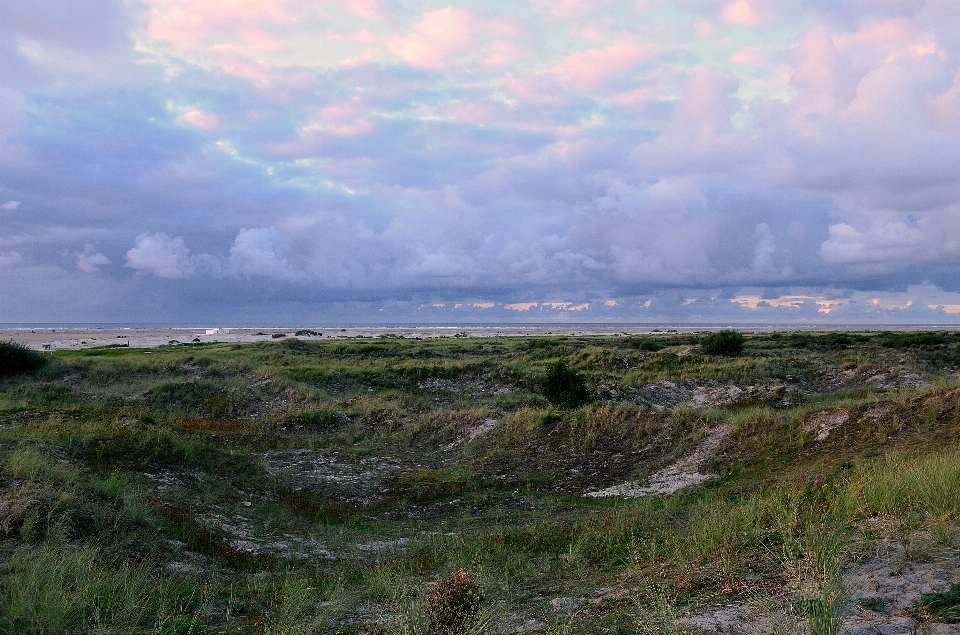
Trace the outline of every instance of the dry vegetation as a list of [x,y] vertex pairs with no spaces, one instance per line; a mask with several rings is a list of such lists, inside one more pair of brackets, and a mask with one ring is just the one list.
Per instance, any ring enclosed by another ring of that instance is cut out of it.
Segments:
[[622,337],[364,339],[166,346],[150,350],[113,348],[63,352],[8,363],[0,378],[0,633],[288,634],[631,633],[729,632],[774,633],[960,632],[960,380],[960,333],[782,333],[747,335],[738,354],[695,335],[662,334]]

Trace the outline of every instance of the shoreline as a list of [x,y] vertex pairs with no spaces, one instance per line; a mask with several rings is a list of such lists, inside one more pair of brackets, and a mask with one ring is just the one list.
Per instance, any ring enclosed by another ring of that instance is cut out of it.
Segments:
[[[36,350],[78,350],[125,344],[132,348],[151,348],[172,343],[237,343],[275,341],[288,338],[310,340],[392,337],[417,338],[456,337],[474,338],[516,336],[543,336],[630,335],[654,332],[655,327],[626,328],[622,327],[572,328],[552,327],[480,327],[348,327],[317,329],[278,328],[213,328],[209,329],[185,327],[160,328],[38,328],[0,329],[0,340],[12,340]],[[299,331],[310,331],[317,334],[295,335]],[[703,329],[690,328],[682,331],[689,332]],[[670,329],[676,333],[682,329]]]
[[[118,327],[114,328],[96,327],[40,327],[0,328],[0,340],[11,340],[36,350],[78,350],[125,344],[131,348],[152,348],[172,343],[238,343],[272,341],[288,338],[311,340],[392,337],[415,338],[457,337],[472,338],[542,336],[616,336],[658,333],[688,333],[714,331],[731,328],[745,332],[834,331],[877,331],[956,330],[957,326],[935,325],[819,325],[739,326],[735,325],[713,326],[708,325],[659,327],[655,325],[557,325],[459,326],[455,325],[407,326],[376,326],[321,328],[270,327],[214,328],[188,327]],[[302,335],[295,335],[299,331],[310,331]]]

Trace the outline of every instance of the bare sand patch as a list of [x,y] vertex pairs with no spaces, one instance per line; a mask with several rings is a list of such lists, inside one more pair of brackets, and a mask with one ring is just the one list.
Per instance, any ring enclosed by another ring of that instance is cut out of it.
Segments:
[[689,453],[674,463],[652,474],[645,485],[635,481],[630,481],[597,491],[587,492],[585,496],[596,497],[620,496],[625,497],[639,497],[672,494],[682,489],[716,477],[717,476],[701,472],[709,459],[713,456],[723,439],[731,429],[729,425],[722,425],[712,430],[707,437]]

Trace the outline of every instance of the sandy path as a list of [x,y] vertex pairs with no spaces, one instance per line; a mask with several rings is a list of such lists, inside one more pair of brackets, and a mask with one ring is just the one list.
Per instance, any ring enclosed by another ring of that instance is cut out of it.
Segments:
[[605,489],[585,493],[591,497],[606,497],[610,496],[637,497],[672,494],[684,488],[697,484],[715,477],[714,475],[701,472],[707,462],[715,453],[723,439],[730,430],[730,425],[721,425],[711,431],[707,437],[689,453],[674,463],[656,472],[650,476],[646,485],[642,485],[638,482],[632,481],[609,487]]

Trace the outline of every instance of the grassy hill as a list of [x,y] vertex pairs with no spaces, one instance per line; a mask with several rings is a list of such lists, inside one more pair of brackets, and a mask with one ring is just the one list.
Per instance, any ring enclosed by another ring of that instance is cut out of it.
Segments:
[[145,633],[169,635],[228,633],[508,633],[851,632],[882,624],[890,632],[954,632],[960,613],[960,333],[862,333],[748,333],[737,352],[702,336],[670,333],[613,337],[286,340],[252,344],[180,344],[150,349],[108,348],[56,353],[0,377],[0,633]]

